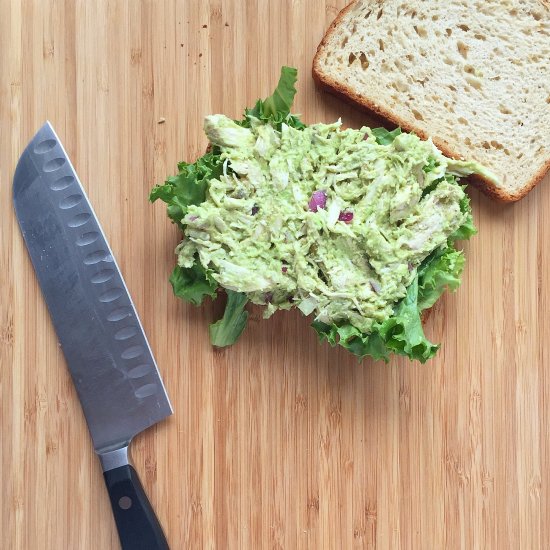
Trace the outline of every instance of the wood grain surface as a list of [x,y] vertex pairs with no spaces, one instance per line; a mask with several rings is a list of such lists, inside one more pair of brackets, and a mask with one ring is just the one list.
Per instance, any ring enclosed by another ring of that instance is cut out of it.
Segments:
[[324,31],[346,0],[188,0],[142,1],[0,0],[0,226],[1,548],[13,550],[88,550],[119,548],[101,473],[74,390],[11,207],[11,178],[19,154],[41,124],[49,118],[65,144],[113,248],[146,330],[175,409],[175,415],[134,440],[131,453],[173,548],[222,549],[550,549],[549,457],[550,325],[550,189],[548,178],[521,202],[504,207],[471,190],[479,234],[466,246],[468,261],[461,290],[442,299],[427,323],[427,333],[443,346],[437,358],[424,366],[403,361],[358,364],[348,353],[319,344],[305,319],[294,313],[282,313],[265,322],[257,309],[239,345],[216,353],[209,345],[206,326],[219,311],[218,305],[195,308],[175,299],[167,282],[178,237],[161,204],[148,204],[149,188],[176,170],[177,160],[193,160],[205,150],[202,116],[216,112],[238,116],[244,107],[273,91],[282,63],[298,67],[300,80],[295,108],[307,122],[330,121],[340,116],[348,126],[370,122],[363,114],[316,90],[310,75],[311,60]]

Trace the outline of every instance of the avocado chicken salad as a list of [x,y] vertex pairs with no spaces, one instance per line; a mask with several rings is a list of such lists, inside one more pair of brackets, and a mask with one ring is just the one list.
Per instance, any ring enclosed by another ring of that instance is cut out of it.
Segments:
[[365,356],[387,360],[393,352],[424,362],[433,356],[439,347],[428,341],[423,332],[420,312],[432,306],[446,288],[457,289],[464,264],[464,254],[454,248],[454,242],[475,234],[468,197],[458,181],[461,177],[484,169],[475,163],[446,158],[431,142],[419,139],[416,135],[376,128],[343,129],[340,123],[306,125],[289,112],[295,94],[296,70],[283,66],[279,83],[273,95],[245,111],[243,119],[235,121],[223,115],[206,116],[203,126],[212,148],[193,164],[179,163],[179,174],[153,189],[150,200],[160,199],[168,203],[168,215],[183,230],[183,240],[176,249],[177,265],[170,278],[176,295],[199,306],[205,296],[215,297],[219,288],[225,289],[228,296],[224,317],[209,327],[212,344],[222,346],[233,344],[244,330],[248,314],[245,309],[247,301],[264,306],[265,318],[282,309],[298,308],[305,316],[311,316],[313,329],[332,345],[339,344],[361,358]]

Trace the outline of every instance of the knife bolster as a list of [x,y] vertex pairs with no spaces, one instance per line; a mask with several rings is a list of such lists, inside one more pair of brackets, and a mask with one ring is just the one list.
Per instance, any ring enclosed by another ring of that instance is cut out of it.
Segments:
[[99,453],[99,456],[103,470],[103,472],[106,472],[122,466],[125,466],[129,464],[128,453],[128,446],[111,451],[103,453]]

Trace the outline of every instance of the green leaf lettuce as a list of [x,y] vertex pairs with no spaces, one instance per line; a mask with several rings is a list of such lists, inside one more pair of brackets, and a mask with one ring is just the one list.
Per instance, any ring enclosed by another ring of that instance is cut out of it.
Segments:
[[214,346],[221,347],[232,345],[240,336],[244,330],[248,317],[248,313],[244,308],[248,300],[245,294],[227,290],[227,301],[225,311],[222,318],[216,322],[210,325],[209,331],[211,341]]
[[217,283],[211,276],[198,260],[189,268],[185,268],[177,265],[170,276],[169,280],[171,284],[175,295],[195,305],[199,306],[207,295],[212,298],[216,297]]

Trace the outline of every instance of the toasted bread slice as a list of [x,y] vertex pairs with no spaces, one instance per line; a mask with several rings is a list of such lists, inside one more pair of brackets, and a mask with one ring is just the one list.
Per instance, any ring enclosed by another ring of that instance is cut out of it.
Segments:
[[328,30],[318,48],[313,64],[313,76],[318,83],[330,91],[424,138],[430,137],[447,156],[476,160],[489,169],[496,177],[475,176],[474,180],[486,193],[505,201],[514,201],[521,198],[540,181],[550,166],[550,3],[545,0],[412,0],[358,0],[342,10]]

